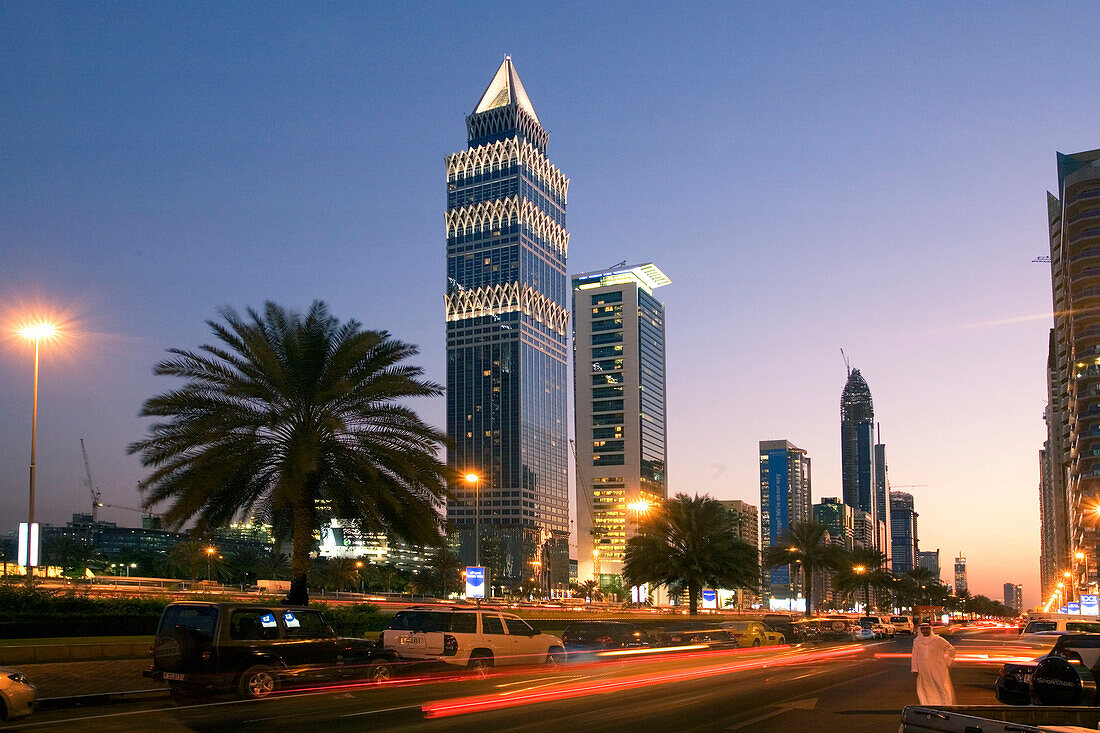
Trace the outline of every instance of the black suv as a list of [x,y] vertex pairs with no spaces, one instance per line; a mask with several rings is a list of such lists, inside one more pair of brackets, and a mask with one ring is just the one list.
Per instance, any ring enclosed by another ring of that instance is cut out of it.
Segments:
[[995,683],[995,695],[1000,703],[1012,705],[1097,705],[1096,677],[1100,675],[1100,634],[1068,633],[1057,635],[1055,645],[1048,653],[1028,662],[1012,662],[1004,664]]
[[183,698],[208,690],[232,690],[244,698],[261,698],[288,684],[301,685],[351,678],[385,681],[393,675],[398,656],[367,640],[337,637],[320,611],[303,607],[204,602],[176,602],[168,605],[162,614],[152,652],[154,664],[143,674],[158,681],[167,681],[174,697]]

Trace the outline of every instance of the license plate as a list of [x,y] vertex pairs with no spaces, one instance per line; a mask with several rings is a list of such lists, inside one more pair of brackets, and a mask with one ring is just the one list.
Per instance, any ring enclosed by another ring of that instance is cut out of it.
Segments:
[[182,673],[164,673],[162,677],[166,680],[178,681],[182,681],[186,679],[186,675]]
[[408,636],[402,636],[398,637],[398,644],[405,646],[425,646],[425,641],[424,637]]

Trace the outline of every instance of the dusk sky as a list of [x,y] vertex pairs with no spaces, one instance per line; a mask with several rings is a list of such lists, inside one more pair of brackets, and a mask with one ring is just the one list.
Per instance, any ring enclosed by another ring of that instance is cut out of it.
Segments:
[[[0,3],[0,453],[0,533],[26,520],[33,354],[10,330],[28,313],[63,314],[70,334],[43,351],[39,415],[38,519],[56,524],[90,507],[78,441],[83,437],[105,502],[137,507],[142,467],[124,449],[146,429],[137,413],[143,400],[173,385],[150,370],[167,348],[206,344],[217,306],[260,306],[266,298],[302,310],[322,298],[341,319],[354,318],[418,345],[429,378],[444,382],[445,155],[465,148],[465,121],[506,53],[511,54],[538,116],[550,133],[549,159],[569,176],[570,273],[652,260],[674,281],[657,292],[667,305],[669,490],[759,502],[758,440],[787,438],[812,456],[814,501],[841,494],[839,403],[846,376],[841,347],[870,383],[894,486],[914,485],[921,550],[940,549],[944,581],[959,550],[968,558],[971,591],[1000,599],[1005,581],[1023,583],[1025,606],[1038,603],[1038,452],[1044,439],[1045,365],[1051,305],[1049,267],[1031,261],[1048,252],[1045,193],[1056,186],[1055,154],[1100,148],[1096,4],[725,3],[713,5],[623,3],[485,4],[57,3]],[[428,422],[444,425],[444,400],[416,404]],[[137,513],[105,510],[104,519],[136,525]]]

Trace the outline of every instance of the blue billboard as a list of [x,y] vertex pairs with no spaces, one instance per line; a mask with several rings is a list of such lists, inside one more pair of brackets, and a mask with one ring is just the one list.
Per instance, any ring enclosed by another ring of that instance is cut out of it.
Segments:
[[480,567],[472,566],[466,568],[466,597],[469,598],[481,599],[485,598],[485,567]]
[[704,589],[702,592],[702,607],[704,608],[717,609],[717,592],[714,590],[708,590]]
[[1100,596],[1093,594],[1082,594],[1080,602],[1080,610],[1083,615],[1100,615]]

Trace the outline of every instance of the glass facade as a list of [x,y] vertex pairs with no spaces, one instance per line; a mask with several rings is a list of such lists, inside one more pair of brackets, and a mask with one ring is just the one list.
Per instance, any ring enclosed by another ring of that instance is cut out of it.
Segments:
[[874,412],[870,389],[858,369],[852,369],[849,373],[842,395],[841,408],[841,443],[843,500],[845,504],[868,513],[872,524],[870,546],[888,554],[888,548],[881,546],[880,538],[879,522],[886,523],[885,515],[888,510],[885,504],[885,482],[882,487],[881,505],[876,472]]
[[[760,442],[760,504],[761,538],[763,546],[773,546],[784,542],[791,523],[807,522],[811,517],[811,481],[810,460],[805,451],[784,440]],[[793,599],[801,594],[803,586],[802,578],[792,574],[790,566],[781,566],[767,571],[765,585],[770,598]]]
[[564,230],[567,181],[545,158],[547,136],[540,126],[511,64],[506,58],[481,103],[467,121],[469,149],[447,158],[447,432],[452,441],[447,462],[456,475],[477,474],[479,481],[455,485],[446,510],[454,544],[463,563],[474,565],[474,526],[481,528],[481,563],[490,566],[493,578],[510,583],[528,579],[537,567],[545,591],[564,588],[568,582],[567,423],[566,263],[568,235]]

